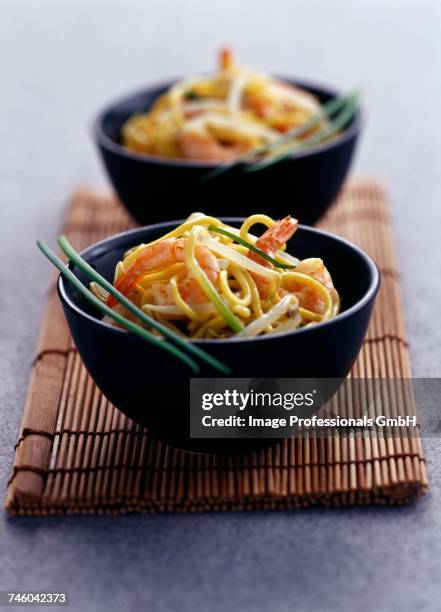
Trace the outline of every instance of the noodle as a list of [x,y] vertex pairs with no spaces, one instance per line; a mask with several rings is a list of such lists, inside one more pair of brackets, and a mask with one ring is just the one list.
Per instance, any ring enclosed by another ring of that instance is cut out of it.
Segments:
[[[252,215],[246,219],[239,230],[228,225],[215,218],[198,213],[193,215],[177,228],[154,241],[130,249],[116,266],[114,286],[150,316],[161,322],[166,321],[169,327],[190,338],[225,338],[289,332],[325,321],[337,315],[340,309],[340,298],[332,283],[332,279],[322,260],[318,258],[299,260],[286,253],[283,258],[293,269],[278,268],[281,250],[297,228],[297,222],[289,217],[278,222],[265,215]],[[91,289],[102,301],[128,315],[122,306],[112,303],[112,296],[92,283]],[[251,228],[258,223],[269,228],[259,237],[250,233]],[[242,237],[248,243],[236,244],[230,236]],[[278,255],[277,259],[265,260],[263,255]],[[230,235],[218,234],[217,227],[227,231]],[[253,244],[254,251],[248,251],[245,245]]]
[[[230,51],[224,50],[221,55],[220,65],[216,74],[209,78],[195,76],[175,84],[165,93],[158,97],[147,112],[132,115],[122,127],[122,142],[125,147],[135,152],[162,157],[219,162],[228,162],[258,147],[276,142],[281,135],[308,122],[321,108],[319,100],[308,92],[268,76],[237,65]],[[314,131],[322,128],[327,123],[324,119],[298,139],[310,137]]]

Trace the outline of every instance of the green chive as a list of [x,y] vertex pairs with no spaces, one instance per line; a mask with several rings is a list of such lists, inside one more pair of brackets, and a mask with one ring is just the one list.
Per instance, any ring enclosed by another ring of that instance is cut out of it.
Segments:
[[242,331],[244,327],[240,321],[236,318],[229,308],[223,301],[219,295],[204,271],[198,263],[194,254],[194,250],[196,238],[196,234],[191,234],[186,244],[186,256],[188,256],[188,265],[193,275],[220,314],[235,333]]
[[97,308],[129,331],[175,356],[192,369],[193,373],[197,374],[200,370],[196,362],[184,352],[136,324],[130,321],[106,305],[100,300],[94,296],[56,255],[48,246],[45,242],[38,240],[37,245],[40,250],[54,265],[67,280],[71,282],[80,293]]
[[275,141],[258,146],[239,157],[235,158],[232,162],[221,165],[212,170],[201,177],[202,181],[208,180],[214,178],[235,167],[251,161],[257,156],[263,155],[285,143],[289,142],[302,136],[311,130],[322,120],[329,117],[338,111],[346,104],[347,98],[343,96],[334,98],[323,104],[319,112],[317,113],[306,122],[283,135]]
[[80,256],[70,244],[65,236],[61,236],[58,241],[60,247],[67,257],[85,273],[90,278],[96,282],[104,289],[114,296],[116,300],[136,316],[145,324],[157,330],[167,338],[171,339],[182,348],[188,352],[200,358],[208,364],[225,374],[229,374],[231,369],[205,351],[191,343],[186,339],[182,338],[170,329],[146,314],[120,292],[108,281],[95,270],[83,259]]
[[194,91],[193,90],[189,90],[189,91],[185,93],[184,98],[187,100],[195,100],[199,98],[198,94]]
[[244,168],[244,172],[249,173],[261,170],[289,157],[292,153],[309,148],[316,144],[320,143],[341,131],[352,119],[357,111],[358,105],[359,93],[355,92],[346,99],[346,104],[340,112],[334,119],[329,121],[329,125],[326,126],[320,131],[303,141],[295,143],[286,150],[281,153],[262,160]]
[[278,261],[251,243],[231,232],[222,228],[213,225],[209,225],[208,228],[209,231],[216,232],[224,235],[232,239],[236,242],[246,247],[250,250],[269,262],[276,267],[284,269],[292,269],[297,266],[282,263]]

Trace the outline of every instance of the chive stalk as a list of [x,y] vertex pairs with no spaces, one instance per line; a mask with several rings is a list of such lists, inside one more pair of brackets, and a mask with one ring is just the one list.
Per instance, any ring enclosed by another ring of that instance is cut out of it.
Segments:
[[208,297],[213,303],[218,312],[224,319],[235,333],[242,331],[244,327],[238,319],[234,315],[229,308],[223,301],[209,279],[206,274],[197,262],[194,252],[195,248],[195,243],[197,236],[196,232],[192,232],[187,240],[185,247],[185,255],[187,264],[194,277]]
[[256,162],[243,169],[245,173],[250,173],[261,170],[289,157],[293,153],[313,146],[333,136],[347,126],[357,112],[359,93],[355,92],[344,100],[347,102],[340,112],[333,120],[329,120],[329,125],[327,125],[320,131],[308,138],[302,141],[293,143],[293,145],[282,152],[265,159]]
[[247,248],[261,257],[276,267],[284,269],[292,269],[296,267],[296,266],[289,264],[282,263],[278,261],[265,252],[246,240],[239,236],[229,231],[217,226],[209,225],[208,228],[209,231],[218,233],[226,236],[232,239],[239,244]]
[[145,324],[157,330],[164,336],[172,340],[183,349],[194,356],[198,357],[222,373],[228,375],[231,370],[221,362],[207,352],[191,343],[186,339],[181,337],[170,329],[147,315],[88,264],[74,249],[65,236],[61,236],[58,240],[58,244],[66,256],[91,279],[112,295],[121,304]]
[[255,157],[266,154],[284,144],[295,140],[306,134],[312,129],[316,127],[318,123],[331,116],[347,104],[347,97],[343,96],[333,98],[324,104],[319,111],[305,123],[289,131],[272,142],[257,146],[250,151],[236,158],[231,162],[219,166],[202,176],[201,181],[209,180],[216,177],[233,168],[245,163],[252,161]]
[[196,362],[185,353],[178,348],[127,319],[103,303],[100,299],[93,295],[57,256],[48,246],[44,241],[38,240],[37,245],[40,250],[53,264],[68,281],[72,283],[81,294],[86,299],[102,312],[117,322],[128,331],[129,331],[160,348],[168,352],[190,367],[194,374],[198,374],[200,370]]

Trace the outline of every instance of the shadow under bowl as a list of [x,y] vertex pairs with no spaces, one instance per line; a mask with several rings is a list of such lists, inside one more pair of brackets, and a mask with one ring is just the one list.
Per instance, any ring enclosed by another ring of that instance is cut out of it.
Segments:
[[[199,340],[195,343],[229,366],[234,378],[325,378],[340,379],[346,377],[357,356],[366,333],[380,279],[378,270],[372,259],[358,247],[337,236],[301,225],[292,241],[292,252],[301,259],[309,257],[322,257],[341,296],[342,312],[332,320],[286,334],[261,336],[253,338],[211,340]],[[60,276],[58,283],[59,296],[75,343],[88,372],[105,396],[121,411],[135,421],[147,427],[156,436],[180,448],[216,452],[241,448],[249,444],[250,440],[192,440],[189,435],[189,390],[190,370],[182,363],[162,350],[133,335],[102,321],[100,313],[67,281]],[[158,224],[121,233],[91,246],[81,253],[82,257],[107,279],[112,280],[115,266],[129,248],[143,242],[148,242],[163,235],[182,222]],[[202,365],[200,377],[220,377],[211,369]],[[87,287],[89,281],[79,269],[72,267],[73,271]],[[224,219],[233,225],[240,225],[240,219]]]
[[[361,129],[361,111],[359,110],[348,127],[331,141],[292,155],[288,158],[261,171],[246,174],[240,166],[211,179],[203,180],[204,175],[217,166],[207,162],[193,162],[149,156],[132,152],[121,145],[121,128],[128,118],[135,113],[147,112],[156,98],[166,91],[175,81],[150,87],[110,105],[100,112],[94,123],[93,135],[111,183],[120,199],[134,218],[141,224],[151,223],[185,217],[193,211],[198,210],[217,216],[248,216],[258,210],[264,210],[273,217],[280,218],[291,213],[306,225],[312,225],[320,218],[336,197],[347,175]],[[286,82],[299,86],[315,95],[324,103],[336,96],[337,92],[329,88],[281,78]]]

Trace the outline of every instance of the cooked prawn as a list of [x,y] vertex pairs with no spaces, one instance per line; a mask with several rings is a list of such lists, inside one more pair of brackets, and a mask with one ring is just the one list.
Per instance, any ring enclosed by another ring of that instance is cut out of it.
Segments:
[[287,83],[279,82],[274,82],[270,87],[270,91],[274,96],[280,106],[286,111],[294,111],[299,109],[316,112],[320,109],[320,103],[316,96],[300,88]]
[[[276,253],[292,236],[298,228],[298,221],[289,215],[280,220],[262,234],[254,245],[272,257],[274,257]],[[271,292],[272,281],[265,277],[260,276],[256,274],[252,274],[261,297],[265,299]],[[259,255],[251,251],[247,257],[265,267],[269,267],[271,264]]]
[[179,146],[180,146],[186,159],[219,162],[229,162],[249,150],[250,144],[246,142],[234,142],[222,143],[212,134],[207,130],[189,130],[183,132],[178,139]]
[[[200,160],[215,163],[228,163],[245,154],[250,154],[250,159],[261,153],[266,160],[275,150],[254,151],[273,142],[284,153],[286,142],[277,143],[280,135],[306,123],[321,110],[321,102],[317,97],[301,88],[238,64],[230,49],[224,47],[220,54],[216,74],[209,76],[190,76],[175,83],[157,98],[146,112],[132,114],[123,125],[121,134],[123,145],[131,150],[149,155],[193,161]],[[301,139],[320,130],[325,122],[321,122],[302,134]]]
[[[120,275],[115,284],[115,288],[126,296],[130,295],[143,275],[152,271],[168,267],[176,263],[185,261],[184,253],[185,245],[185,238],[169,238],[155,243],[144,248],[135,259],[125,272]],[[215,286],[218,282],[220,270],[218,261],[214,254],[206,247],[196,242],[195,255],[197,260],[209,279]],[[179,289],[183,299],[193,303],[207,302],[206,296],[195,279],[187,272],[179,283]],[[159,304],[172,303],[170,295],[160,289],[161,285],[159,282],[156,286],[155,296]],[[114,307],[118,301],[110,294],[107,299],[107,303],[110,307]]]
[[331,276],[329,272],[325,266],[322,259],[318,258],[309,258],[301,261],[295,270],[297,271],[311,276],[320,282],[330,291],[335,290]]
[[229,47],[222,47],[219,53],[219,59],[218,63],[220,72],[227,71],[235,66],[235,62],[233,54]]
[[207,161],[214,161],[227,162],[245,153],[264,142],[274,141],[277,136],[275,131],[252,120],[243,118],[239,120],[234,116],[224,115],[206,110],[205,114],[197,114],[181,127],[175,142],[187,159],[199,159]]
[[[298,282],[293,274],[286,273],[281,294],[287,291],[295,294],[299,301],[299,305],[303,308],[318,314],[323,314],[326,308],[323,298],[323,292],[318,290],[319,288],[305,284],[304,282]],[[329,272],[320,258],[310,258],[303,260],[296,268],[294,272],[304,274],[316,280],[328,290],[334,305],[338,304],[339,297],[335,289]]]

